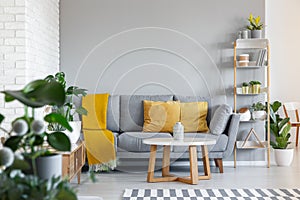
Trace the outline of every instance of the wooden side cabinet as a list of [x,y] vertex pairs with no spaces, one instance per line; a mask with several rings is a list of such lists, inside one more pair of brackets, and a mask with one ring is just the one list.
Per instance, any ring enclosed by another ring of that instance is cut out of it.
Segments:
[[81,170],[85,163],[85,151],[84,142],[80,141],[82,142],[80,142],[76,144],[72,144],[71,151],[72,152],[62,152],[62,176],[65,177],[67,176],[69,181],[76,175],[77,175],[77,180],[79,185],[80,183]]

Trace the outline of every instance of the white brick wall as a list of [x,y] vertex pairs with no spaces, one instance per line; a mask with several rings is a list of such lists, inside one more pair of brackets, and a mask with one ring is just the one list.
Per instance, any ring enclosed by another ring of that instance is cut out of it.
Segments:
[[[25,84],[34,79],[38,78],[42,78],[49,74],[53,74],[59,70],[59,0],[0,0],[0,90],[13,90],[22,88]],[[6,119],[2,126],[9,127],[10,123],[14,118],[23,114],[23,109],[21,104],[17,102],[9,103],[5,103],[2,94],[0,94],[0,113],[5,115]]]

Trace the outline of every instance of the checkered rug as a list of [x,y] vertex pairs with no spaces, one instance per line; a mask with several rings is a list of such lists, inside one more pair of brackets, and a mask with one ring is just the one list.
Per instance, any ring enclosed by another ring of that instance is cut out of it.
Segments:
[[300,189],[125,189],[123,200],[245,200],[292,200],[300,200]]

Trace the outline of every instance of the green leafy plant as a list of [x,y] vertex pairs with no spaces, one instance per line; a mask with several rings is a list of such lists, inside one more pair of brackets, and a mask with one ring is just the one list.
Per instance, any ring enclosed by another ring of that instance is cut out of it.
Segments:
[[270,129],[271,133],[275,136],[275,141],[271,141],[270,143],[273,148],[276,149],[286,149],[291,142],[289,142],[290,134],[289,132],[291,128],[291,126],[289,123],[290,118],[281,118],[279,114],[278,113],[279,108],[282,106],[281,102],[277,101],[276,101],[272,104],[270,104]]
[[0,176],[0,192],[1,200],[29,200],[33,199],[52,200],[76,200],[77,198],[74,189],[72,189],[67,180],[61,180],[60,177],[54,177],[49,180],[42,180],[35,176],[31,175],[24,176],[23,174],[18,174],[12,177],[6,173],[2,173]]
[[[88,90],[80,88],[76,86],[72,86],[66,87],[66,83],[65,76],[64,72],[59,72],[54,75],[55,76],[51,75],[48,76],[44,79],[48,82],[52,82],[53,81],[58,83],[64,88],[66,96],[66,99],[63,105],[56,105],[52,106],[52,112],[54,113],[58,113],[65,117],[66,121],[74,121],[74,116],[76,113],[80,115],[87,115],[87,110],[81,106],[76,106],[74,102],[74,96],[79,97],[86,96]],[[49,123],[48,129],[54,131],[62,131],[66,129],[58,123]]]
[[243,82],[242,85],[242,87],[248,87],[249,85],[249,83],[245,82]]
[[266,107],[263,103],[259,102],[255,103],[253,103],[251,107],[252,110],[255,111],[266,111]]
[[[20,102],[24,105],[24,115],[17,118],[12,122],[11,130],[7,130],[1,127],[1,129],[8,137],[4,144],[4,148],[0,149],[0,196],[2,200],[37,199],[57,200],[68,199],[73,200],[77,199],[76,195],[66,180],[62,180],[61,177],[53,177],[48,180],[42,180],[37,175],[35,160],[40,156],[44,156],[53,154],[49,150],[50,147],[59,151],[70,151],[71,146],[69,138],[62,132],[57,131],[52,133],[48,133],[45,127],[45,123],[51,123],[56,122],[70,131],[73,131],[65,117],[57,113],[51,113],[47,115],[42,119],[37,119],[36,114],[36,109],[46,105],[61,106],[64,104],[66,96],[65,91],[62,85],[54,81],[36,80],[27,84],[22,90],[10,91],[2,91],[6,102],[11,102],[16,100]],[[25,175],[19,170],[27,170],[31,167],[26,160],[33,162],[31,164],[33,175]],[[0,125],[6,117],[0,113]]]
[[260,16],[257,16],[256,18],[251,14],[253,13],[251,13],[248,19],[249,25],[248,24],[247,29],[252,30],[262,30],[263,28],[263,23],[260,22],[261,19]]
[[261,82],[259,81],[250,81],[249,84],[253,86],[254,85],[261,85]]

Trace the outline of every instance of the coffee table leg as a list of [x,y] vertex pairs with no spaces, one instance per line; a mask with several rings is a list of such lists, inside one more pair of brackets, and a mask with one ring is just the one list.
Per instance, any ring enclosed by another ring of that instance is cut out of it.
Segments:
[[205,175],[206,175],[209,180],[211,178],[210,167],[208,153],[207,147],[206,145],[202,145],[201,147],[202,151],[203,163]]
[[150,149],[150,153],[149,162],[148,171],[147,182],[153,182],[154,180],[154,175],[155,165],[156,155],[157,145],[151,145]]
[[163,177],[168,176],[169,176],[170,166],[170,146],[166,146],[165,144],[163,151],[162,169],[162,175]]
[[189,146],[190,168],[190,172],[191,184],[198,184],[198,168],[197,151],[197,147],[195,146]]

